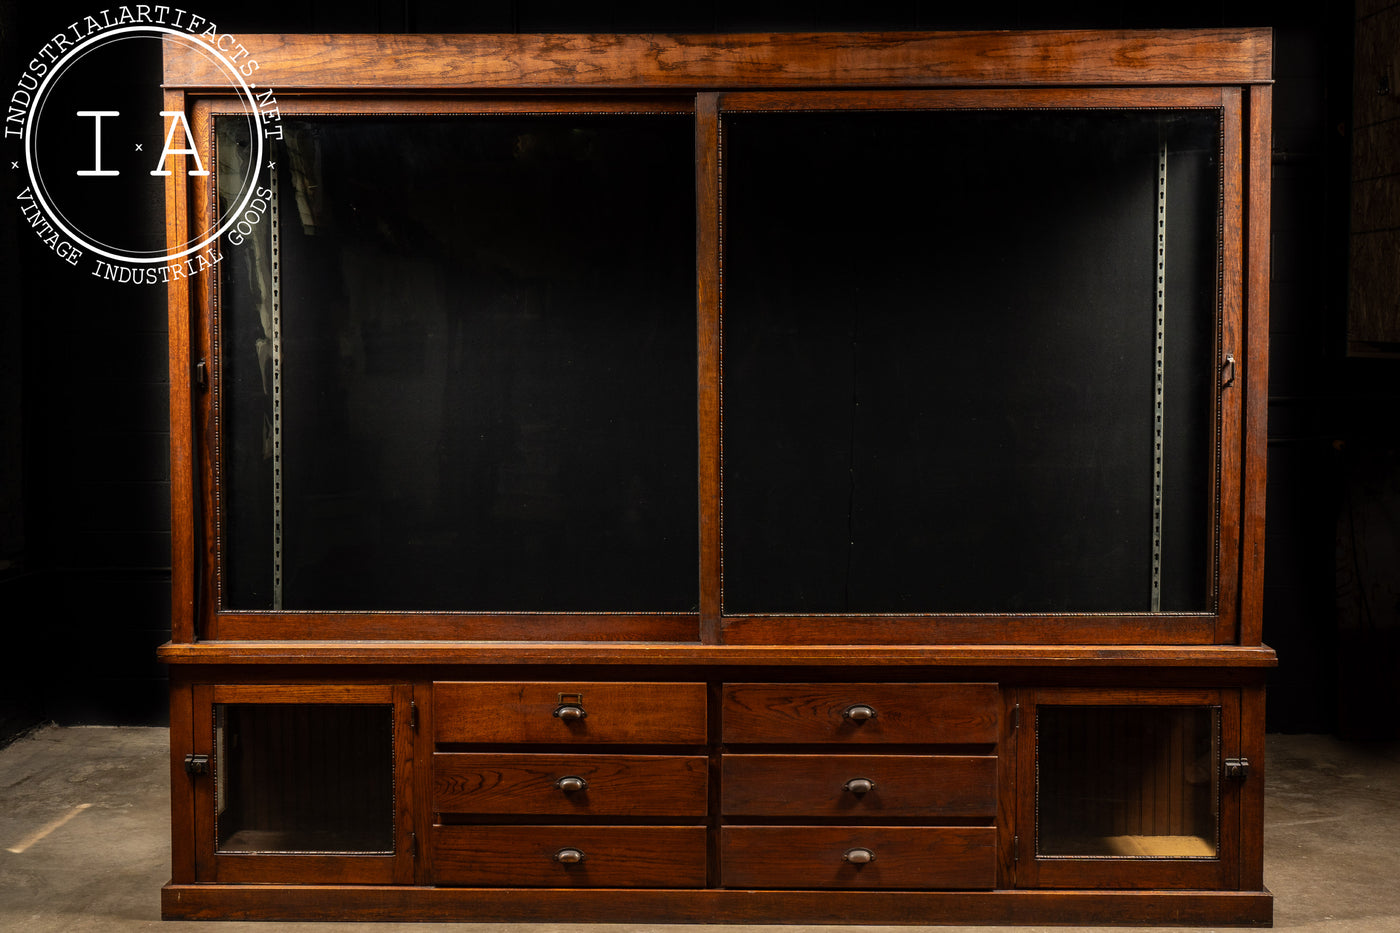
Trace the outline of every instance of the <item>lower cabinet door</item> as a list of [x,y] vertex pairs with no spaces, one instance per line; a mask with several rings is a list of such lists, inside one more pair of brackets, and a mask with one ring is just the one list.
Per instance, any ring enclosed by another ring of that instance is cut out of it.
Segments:
[[1048,688],[1022,692],[1023,705],[1029,709],[1032,741],[1021,741],[1019,771],[1035,780],[1018,794],[1020,842],[1016,884],[1023,887],[1173,888],[1231,888],[1239,886],[1241,806],[1248,766],[1241,738],[1238,690]]
[[412,787],[411,686],[405,684],[240,685],[195,685],[195,729],[187,767],[194,787],[196,871],[198,881],[244,883],[411,883],[414,878],[412,823],[408,789]]
[[432,883],[446,886],[535,887],[697,888],[707,885],[706,829],[702,827],[512,826],[439,825],[432,830]]
[[730,826],[721,830],[721,874],[724,888],[843,888],[992,889],[996,882],[996,831],[994,827],[880,827]]

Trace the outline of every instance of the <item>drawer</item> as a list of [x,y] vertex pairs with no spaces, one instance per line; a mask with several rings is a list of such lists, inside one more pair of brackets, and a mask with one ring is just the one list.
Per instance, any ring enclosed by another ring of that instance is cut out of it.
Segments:
[[[899,888],[922,889],[992,889],[996,881],[995,827],[760,827],[740,826],[721,829],[721,876],[725,888]],[[860,862],[862,853],[871,860]]]
[[851,818],[872,817],[904,817],[930,820],[948,818],[992,818],[996,815],[997,763],[996,756],[764,755],[726,755],[722,761],[723,813],[740,816]]
[[704,816],[707,811],[708,760],[700,756],[645,756],[623,755],[438,753],[433,755],[432,810],[439,813],[604,816]]
[[[434,826],[432,840],[432,882],[441,885],[502,887],[637,887],[696,888],[706,886],[706,828],[700,827],[468,826]],[[571,851],[580,857],[577,861],[561,860],[561,854]]]
[[999,737],[999,690],[996,684],[883,684],[726,684],[723,691],[723,739],[727,743],[948,744],[995,744]]
[[433,688],[434,739],[440,743],[661,744],[701,745],[706,742],[707,687],[702,683],[453,682],[437,682]]

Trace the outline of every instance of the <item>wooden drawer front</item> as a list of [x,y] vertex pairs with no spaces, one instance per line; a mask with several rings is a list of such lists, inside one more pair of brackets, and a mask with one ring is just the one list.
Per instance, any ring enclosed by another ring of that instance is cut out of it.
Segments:
[[[730,755],[723,757],[723,812],[727,815],[784,817],[837,817],[857,820],[863,817],[960,818],[994,818],[996,811],[996,756]],[[862,793],[860,781],[871,781],[874,787]]]
[[[999,692],[996,684],[727,684],[723,692],[723,738],[728,743],[900,743],[995,744],[999,737]],[[862,706],[874,712],[873,718],[860,720],[845,714]]]
[[705,757],[548,754],[486,754],[438,753],[433,756],[432,811],[440,813],[607,816],[703,816],[707,811],[708,763]]
[[[478,826],[435,826],[433,833],[433,884],[499,887],[704,887],[706,883],[706,829],[700,827]],[[570,849],[583,853],[582,861],[567,863],[555,858],[561,851]]]
[[[990,889],[996,886],[995,827],[724,827],[721,832],[721,870],[723,886],[731,888],[839,888]],[[858,849],[873,853],[873,860],[861,865],[849,859]]]
[[[701,683],[565,683],[512,682],[440,682],[434,684],[434,739],[439,743],[666,744],[700,745],[706,742],[707,687]],[[583,718],[570,719],[555,715],[561,706],[579,706],[586,714]]]

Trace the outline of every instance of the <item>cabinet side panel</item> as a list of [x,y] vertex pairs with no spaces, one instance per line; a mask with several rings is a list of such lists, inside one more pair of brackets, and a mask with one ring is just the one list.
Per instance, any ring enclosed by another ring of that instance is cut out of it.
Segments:
[[1239,577],[1241,528],[1240,521],[1240,482],[1242,462],[1244,382],[1235,375],[1242,368],[1247,379],[1252,363],[1246,356],[1242,276],[1244,244],[1242,197],[1244,168],[1244,147],[1240,92],[1227,92],[1222,129],[1222,167],[1221,292],[1220,296],[1221,340],[1219,352],[1219,421],[1216,561],[1218,586],[1216,643],[1230,643],[1235,641],[1240,608]]
[[[172,641],[191,644],[194,640],[195,593],[194,580],[197,569],[194,562],[194,436],[191,392],[190,305],[189,278],[172,276],[167,288],[169,356],[170,466],[172,574]],[[165,206],[167,246],[172,251],[188,239],[188,204],[183,155],[175,154],[176,166],[165,180]],[[184,113],[185,93],[177,90],[165,90],[164,110]]]
[[193,728],[192,699],[191,686],[175,680],[170,688],[170,780],[171,802],[171,848],[172,884],[189,884],[196,880],[194,836],[195,806],[194,785],[185,770],[185,756],[192,752]]
[[1248,233],[1246,286],[1247,316],[1246,332],[1247,344],[1244,484],[1241,606],[1239,640],[1240,645],[1262,644],[1268,396],[1268,362],[1272,147],[1270,133],[1272,114],[1272,87],[1262,86],[1249,89],[1249,148],[1247,226]]
[[1264,801],[1266,774],[1265,733],[1265,687],[1244,687],[1241,691],[1241,754],[1249,763],[1249,771],[1242,788],[1240,801],[1241,823],[1239,846],[1240,859],[1239,888],[1243,891],[1259,891],[1264,889],[1263,868],[1264,828]]

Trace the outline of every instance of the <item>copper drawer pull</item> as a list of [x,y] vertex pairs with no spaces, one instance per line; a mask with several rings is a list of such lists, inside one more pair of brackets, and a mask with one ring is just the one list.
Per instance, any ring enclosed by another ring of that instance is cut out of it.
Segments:
[[861,796],[873,790],[876,786],[874,782],[865,778],[855,778],[845,783],[842,789],[858,796]]
[[575,864],[582,863],[586,858],[585,854],[582,850],[575,848],[564,848],[556,852],[553,857],[554,861],[564,864]]
[[872,850],[864,848],[853,848],[843,853],[843,860],[856,865],[862,865],[870,863],[874,861],[876,857]]
[[554,717],[558,718],[565,721],[577,721],[586,718],[587,713],[581,706],[570,704],[558,706],[553,712]]
[[849,707],[843,711],[842,717],[860,723],[876,718],[878,713],[870,706],[861,704]]
[[584,779],[577,776],[566,776],[558,779],[555,783],[556,788],[567,794],[584,791],[588,788],[588,782]]

